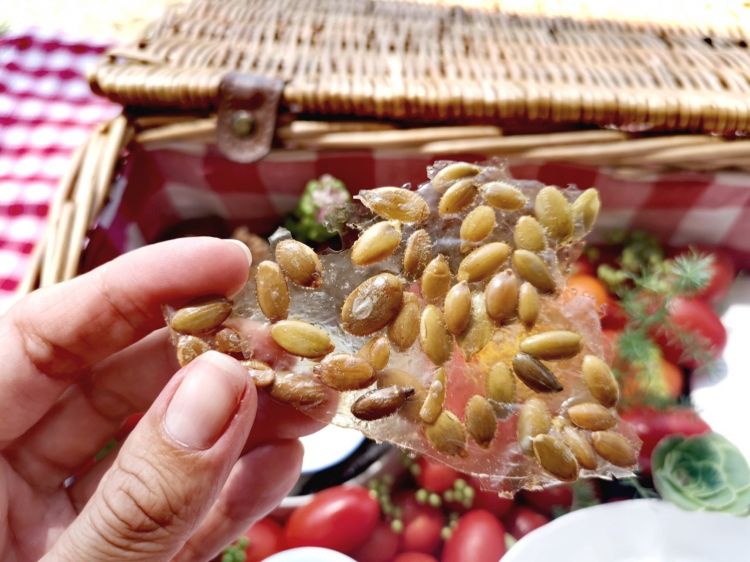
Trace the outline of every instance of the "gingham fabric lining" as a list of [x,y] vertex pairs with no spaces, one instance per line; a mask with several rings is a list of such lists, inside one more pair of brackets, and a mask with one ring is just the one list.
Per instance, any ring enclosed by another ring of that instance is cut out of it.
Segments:
[[68,167],[71,151],[84,142],[92,127],[116,115],[119,111],[118,107],[93,95],[84,76],[86,69],[98,60],[107,45],[62,38],[38,31],[0,36],[0,311],[27,270],[30,255],[35,245],[44,235],[48,208],[58,182]]

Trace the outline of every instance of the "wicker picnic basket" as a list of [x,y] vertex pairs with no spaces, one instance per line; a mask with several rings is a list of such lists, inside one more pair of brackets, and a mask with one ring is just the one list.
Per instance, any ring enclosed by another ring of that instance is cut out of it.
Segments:
[[536,2],[536,12],[508,13],[487,1],[472,9],[438,1],[310,0],[198,0],[171,8],[131,45],[112,49],[89,78],[94,91],[125,106],[123,115],[97,129],[77,154],[52,206],[47,237],[36,250],[34,264],[20,292],[76,276],[87,230],[108,199],[114,175],[130,143],[149,146],[188,141],[215,144],[230,162],[252,162],[278,150],[402,150],[442,156],[472,154],[509,156],[520,161],[561,161],[631,169],[676,168],[693,170],[750,169],[750,76],[746,9],[676,10],[671,21],[642,22],[545,15],[549,2]]

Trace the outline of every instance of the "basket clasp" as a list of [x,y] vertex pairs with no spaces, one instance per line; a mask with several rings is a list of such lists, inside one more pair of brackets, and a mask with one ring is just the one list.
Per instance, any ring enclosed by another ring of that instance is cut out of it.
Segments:
[[237,72],[229,72],[222,80],[219,89],[217,124],[217,141],[219,149],[229,158],[235,161],[245,163],[254,162],[263,158],[270,151],[274,135],[280,99],[284,84],[283,80]]

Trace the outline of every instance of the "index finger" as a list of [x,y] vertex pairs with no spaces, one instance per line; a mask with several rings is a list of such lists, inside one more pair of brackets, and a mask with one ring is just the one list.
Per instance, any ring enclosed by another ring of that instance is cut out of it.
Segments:
[[6,350],[0,374],[0,410],[3,414],[3,422],[0,426],[0,444],[20,436],[49,409],[65,388],[84,373],[90,366],[133,343],[164,323],[160,306],[208,294],[232,295],[246,283],[249,273],[250,252],[240,242],[206,238],[191,238],[164,242],[133,251],[71,281],[37,291],[14,305],[6,315],[0,318],[0,338]]

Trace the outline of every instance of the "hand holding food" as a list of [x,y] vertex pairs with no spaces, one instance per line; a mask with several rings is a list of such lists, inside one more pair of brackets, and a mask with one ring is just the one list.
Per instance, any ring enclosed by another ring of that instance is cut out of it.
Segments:
[[273,397],[317,416],[331,416],[334,424],[360,429],[367,436],[432,456],[482,480],[485,486],[506,492],[586,475],[626,475],[637,460],[638,440],[617,418],[618,385],[607,365],[597,309],[589,297],[563,294],[565,275],[582,248],[582,239],[593,226],[600,208],[597,190],[580,191],[509,179],[502,166],[443,162],[430,169],[429,180],[416,191],[398,187],[384,187],[360,192],[362,206],[348,217],[344,251],[323,250],[319,253],[280,230],[271,240],[275,259],[262,262],[243,292],[234,299],[208,298],[169,313],[169,323],[175,335],[179,357],[185,362],[211,347],[241,357],[258,385]]

